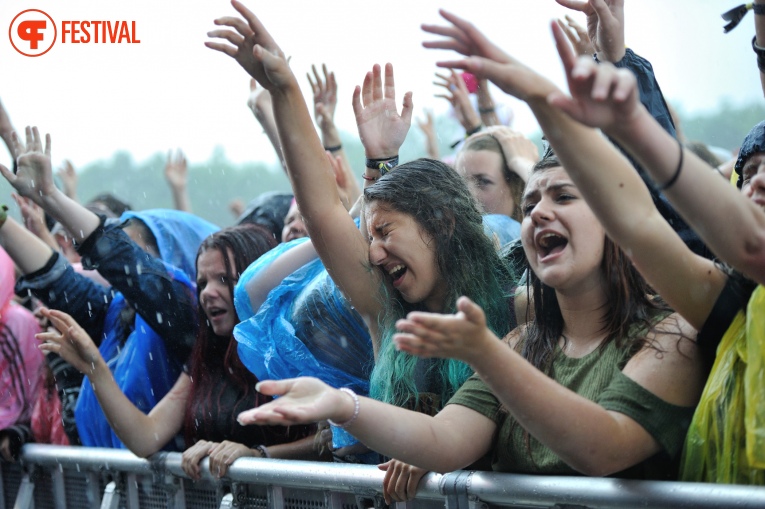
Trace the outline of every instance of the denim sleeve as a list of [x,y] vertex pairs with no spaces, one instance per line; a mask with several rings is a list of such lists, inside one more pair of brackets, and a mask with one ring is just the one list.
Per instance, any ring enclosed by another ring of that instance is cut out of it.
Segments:
[[75,272],[69,263],[59,253],[54,253],[44,268],[36,272],[23,276],[17,281],[15,290],[17,294],[24,294],[29,293],[43,302],[46,306],[63,311],[71,315],[85,330],[98,345],[102,339],[104,318],[113,296],[110,290]]
[[[631,70],[636,78],[641,102],[651,114],[670,135],[676,137],[676,131],[668,107],[655,76],[653,69],[649,61],[627,48],[624,57],[614,66]],[[649,189],[654,203],[660,213],[693,252],[707,258],[712,258],[712,254],[698,236],[680,216],[664,195],[657,190],[654,182],[642,168],[615,141],[611,140],[630,160]]]
[[148,254],[135,244],[118,225],[102,225],[78,247],[84,268],[97,270],[117,290],[123,294],[126,299],[157,334],[162,337],[169,352],[181,362],[185,362],[195,341],[197,327],[196,296],[190,284],[160,260]]

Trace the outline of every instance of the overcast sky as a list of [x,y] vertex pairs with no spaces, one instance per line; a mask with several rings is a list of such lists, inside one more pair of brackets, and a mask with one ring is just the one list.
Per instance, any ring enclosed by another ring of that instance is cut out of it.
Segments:
[[[0,96],[17,128],[33,123],[52,135],[54,163],[68,157],[78,166],[110,156],[117,150],[129,150],[139,162],[155,152],[181,147],[193,163],[208,160],[215,146],[222,145],[231,161],[275,160],[272,152],[246,105],[249,78],[231,58],[203,47],[214,18],[235,13],[227,0],[130,0],[39,0],[35,3],[19,0],[0,1],[1,34],[0,51]],[[452,0],[387,0],[375,3],[346,0],[307,1],[303,0],[246,1],[291,58],[291,66],[308,93],[305,73],[312,63],[326,62],[337,74],[340,96],[336,121],[343,130],[356,131],[350,104],[352,91],[373,63],[393,62],[399,98],[412,89],[416,114],[429,107],[439,113],[448,110],[445,100],[433,98],[434,62],[447,56],[445,52],[422,49],[421,41],[429,37],[418,28],[422,22],[439,22],[437,10],[441,6],[469,19],[510,53],[563,85],[561,69],[547,24],[567,11],[552,0],[518,0],[467,2]],[[723,35],[721,13],[741,2],[712,0],[626,0],[626,44],[652,62],[666,98],[688,111],[709,110],[726,97],[737,104],[762,99],[751,39],[754,30],[752,13],[733,33]],[[44,9],[59,25],[62,20],[135,20],[140,45],[78,45],[57,43],[47,54],[37,58],[24,57],[14,50],[6,34],[14,15],[27,8]],[[496,99],[513,103],[516,118],[514,127],[528,134],[537,128],[526,107],[495,92]],[[7,165],[8,157],[0,151],[0,161]]]

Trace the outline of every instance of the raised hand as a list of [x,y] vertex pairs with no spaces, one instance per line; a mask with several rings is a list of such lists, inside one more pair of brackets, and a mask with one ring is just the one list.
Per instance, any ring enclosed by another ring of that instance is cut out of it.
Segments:
[[440,156],[439,151],[437,135],[435,128],[435,124],[432,111],[426,109],[424,121],[418,118],[416,121],[417,125],[424,135],[426,139],[426,148],[429,159],[439,159]]
[[461,76],[457,74],[453,69],[448,75],[444,74],[436,73],[437,80],[432,83],[445,89],[445,93],[440,94],[436,94],[436,97],[443,98],[450,102],[456,114],[458,120],[465,130],[469,132],[476,129],[482,124],[478,114],[472,105],[466,85]]
[[13,152],[19,154],[17,160],[17,174],[13,173],[0,164],[0,172],[17,191],[20,195],[30,199],[39,205],[44,206],[43,201],[58,191],[54,184],[51,163],[51,140],[50,135],[46,133],[45,146],[43,150],[42,141],[37,127],[27,127],[26,128],[26,147],[22,144],[15,131],[12,138]]
[[238,419],[239,423],[244,425],[251,424],[276,424],[283,425],[312,423],[333,418],[337,422],[345,422],[353,416],[354,410],[354,404],[350,397],[341,391],[332,388],[316,378],[303,377],[278,381],[262,381],[255,387],[262,394],[279,397],[270,402],[239,414]]
[[366,74],[362,87],[355,87],[352,103],[360,138],[364,146],[367,158],[381,159],[397,156],[410,128],[413,109],[412,92],[407,92],[404,96],[402,110],[400,116],[397,110],[393,69],[392,65],[388,63],[385,67],[385,83],[383,84],[380,65],[375,64],[372,71]]
[[420,481],[424,475],[429,471],[397,460],[393,459],[385,463],[378,465],[378,468],[386,472],[383,482],[383,496],[386,504],[390,505],[394,502],[403,502],[415,498],[417,489]]
[[556,20],[573,46],[579,56],[592,56],[596,51],[594,44],[591,41],[586,29],[579,24],[571,16],[567,15],[565,17],[565,22],[560,19]]
[[587,33],[598,54],[599,60],[615,63],[623,58],[625,51],[624,22],[624,0],[555,0],[561,5],[577,11],[583,12],[587,17]]
[[319,73],[314,65],[312,65],[313,78],[311,73],[306,73],[309,82],[313,93],[314,109],[314,116],[317,123],[322,129],[334,124],[334,116],[337,103],[337,84],[334,72],[328,72],[326,65],[322,63],[323,80]]
[[468,298],[463,296],[457,302],[458,312],[453,315],[421,312],[410,312],[405,319],[397,320],[396,328],[400,331],[393,336],[393,341],[399,350],[422,357],[452,358],[462,360],[469,363],[474,359],[481,356],[483,351],[481,344],[486,341],[497,340],[487,327],[485,315],[482,309]]
[[423,42],[425,48],[452,49],[469,58],[458,60],[436,62],[439,67],[464,70],[473,74],[479,79],[488,79],[505,92],[525,101],[536,98],[543,99],[557,88],[553,84],[501,50],[473,25],[467,21],[441,9],[440,14],[452,25],[445,27],[434,25],[422,25],[422,29],[429,33],[446,36],[446,40]]
[[226,40],[230,44],[214,41],[208,41],[204,44],[209,48],[219,51],[233,58],[262,86],[268,90],[273,91],[295,83],[295,79],[290,69],[284,54],[257,17],[240,2],[236,0],[232,0],[233,7],[238,11],[242,18],[230,16],[219,18],[214,21],[216,25],[229,27],[233,29],[219,29],[208,32],[208,37]]
[[49,309],[43,309],[42,313],[58,332],[52,331],[39,333],[35,336],[43,342],[38,346],[42,351],[56,353],[86,376],[92,374],[100,364],[104,363],[102,356],[91,338],[70,315],[61,311]]
[[421,24],[422,31],[446,37],[444,40],[423,42],[424,47],[432,49],[444,49],[453,50],[467,57],[474,56],[482,57],[500,63],[508,63],[513,59],[491,41],[471,23],[441,8],[439,12],[442,17],[452,25],[446,26],[427,24]]
[[606,62],[599,65],[587,57],[576,57],[559,25],[553,22],[552,27],[558,51],[567,77],[571,98],[559,91],[553,93],[547,98],[550,104],[560,109],[576,120],[589,126],[607,130],[618,125],[627,125],[639,110],[640,104],[636,78],[630,70],[617,68]]
[[164,174],[169,186],[174,190],[183,191],[187,188],[188,174],[188,168],[187,161],[183,153],[179,148],[174,155],[172,150],[168,152],[166,163],[164,169]]
[[55,173],[60,179],[62,183],[64,193],[70,198],[77,201],[77,189],[78,177],[74,166],[69,160],[65,160],[62,167]]

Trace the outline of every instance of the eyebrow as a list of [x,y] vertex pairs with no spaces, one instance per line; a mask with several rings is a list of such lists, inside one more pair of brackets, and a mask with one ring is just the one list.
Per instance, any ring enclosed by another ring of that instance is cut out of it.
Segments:
[[377,225],[373,226],[373,230],[376,232],[383,232],[381,231],[392,224],[391,222],[387,222],[381,225]]
[[[561,182],[546,186],[545,190],[554,192],[559,191],[565,188],[571,187],[575,187],[573,183],[569,182]],[[522,202],[530,198],[528,197],[534,196],[540,193],[539,187],[529,192],[524,194],[522,198]]]

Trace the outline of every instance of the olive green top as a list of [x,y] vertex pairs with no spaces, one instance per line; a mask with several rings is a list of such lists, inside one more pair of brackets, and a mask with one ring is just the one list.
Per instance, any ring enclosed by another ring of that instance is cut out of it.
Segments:
[[[633,419],[648,431],[663,448],[663,452],[621,476],[647,478],[666,478],[676,476],[676,462],[694,411],[694,407],[681,407],[665,402],[620,372],[632,354],[612,341],[602,349],[598,349],[581,358],[569,358],[558,348],[553,363],[553,380],[609,410],[619,412]],[[458,404],[471,409],[494,421],[497,425],[492,454],[492,467],[494,471],[521,473],[556,475],[575,475],[579,473],[566,464],[547,447],[528,434],[515,420],[502,405],[483,381],[476,375],[472,375],[447,404]]]

